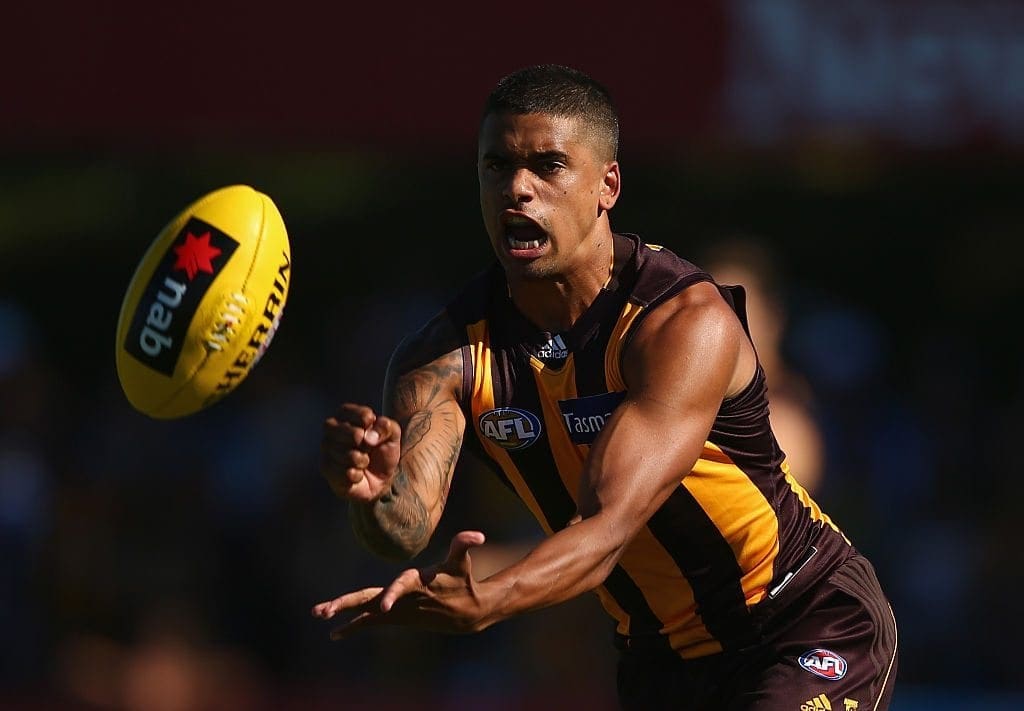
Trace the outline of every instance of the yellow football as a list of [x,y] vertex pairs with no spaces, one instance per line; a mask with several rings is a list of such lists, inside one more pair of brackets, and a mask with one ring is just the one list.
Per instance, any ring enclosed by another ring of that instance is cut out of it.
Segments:
[[120,313],[116,339],[116,360],[119,379],[128,400],[137,410],[156,418],[173,418],[191,414],[213,403],[232,391],[256,364],[269,345],[281,319],[290,283],[291,257],[288,237],[282,216],[270,198],[246,185],[234,185],[211,192],[187,207],[162,230],[146,252],[129,285]]

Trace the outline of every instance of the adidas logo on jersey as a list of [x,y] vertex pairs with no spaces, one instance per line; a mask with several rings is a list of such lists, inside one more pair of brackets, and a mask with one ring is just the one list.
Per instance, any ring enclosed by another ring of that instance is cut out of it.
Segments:
[[569,350],[561,336],[557,334],[548,339],[547,343],[540,347],[537,353],[537,357],[541,359],[556,360],[566,359]]
[[803,703],[800,707],[800,711],[832,711],[833,708],[827,696],[823,693],[818,696]]

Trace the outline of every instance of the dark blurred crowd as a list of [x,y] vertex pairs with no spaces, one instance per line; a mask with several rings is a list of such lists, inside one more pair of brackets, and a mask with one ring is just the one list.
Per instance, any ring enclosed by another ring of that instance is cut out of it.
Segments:
[[[372,558],[353,543],[345,510],[317,474],[320,423],[342,399],[377,404],[388,355],[403,334],[429,317],[489,257],[475,211],[472,172],[444,177],[419,168],[374,178],[381,195],[359,207],[316,213],[292,198],[279,204],[291,228],[295,277],[281,329],[265,360],[229,399],[191,418],[160,423],[133,412],[120,393],[113,367],[113,331],[120,297],[135,261],[165,217],[141,207],[121,235],[93,250],[97,234],[68,235],[60,252],[28,251],[0,271],[0,631],[0,707],[51,704],[113,709],[264,708],[610,708],[615,695],[612,626],[592,596],[463,638],[381,628],[338,644],[309,612],[313,604],[353,588],[383,582],[401,568]],[[768,372],[774,424],[796,474],[876,567],[899,620],[900,689],[920,703],[895,708],[940,708],[965,694],[1024,691],[1012,646],[1022,627],[1015,600],[1024,578],[1016,505],[1024,491],[1016,449],[1024,417],[1016,318],[1020,278],[1000,261],[1021,256],[1015,240],[1023,220],[964,198],[973,215],[940,232],[907,230],[934,199],[927,188],[890,203],[891,195],[867,193],[808,219],[804,206],[834,199],[775,186],[750,188],[759,198],[695,190],[692,173],[661,189],[688,193],[657,213],[656,166],[645,166],[612,225],[636,231],[707,267],[720,281],[747,285],[755,343]],[[540,533],[513,497],[472,464],[459,467],[443,528],[419,563],[440,557],[454,531],[477,527],[491,542],[478,554],[478,573],[515,559]],[[211,186],[171,186],[167,204],[190,199]],[[847,219],[867,209],[862,226]]]

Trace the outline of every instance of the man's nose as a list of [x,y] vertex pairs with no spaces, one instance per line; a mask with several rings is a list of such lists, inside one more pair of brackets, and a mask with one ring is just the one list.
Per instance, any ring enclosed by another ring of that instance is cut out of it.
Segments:
[[524,202],[529,202],[534,197],[533,175],[527,168],[519,168],[511,171],[505,184],[503,190],[503,196],[509,203],[518,204]]

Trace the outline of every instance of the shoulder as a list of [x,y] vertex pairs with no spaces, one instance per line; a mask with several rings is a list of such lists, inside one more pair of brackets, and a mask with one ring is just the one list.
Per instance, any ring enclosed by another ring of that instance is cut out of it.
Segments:
[[461,348],[466,342],[465,333],[453,319],[447,309],[440,312],[415,331],[405,336],[394,351],[389,368],[404,372],[413,370]]
[[389,363],[385,385],[385,405],[394,401],[396,394],[412,381],[430,382],[436,393],[448,395],[460,401],[466,388],[467,369],[465,348],[468,344],[467,326],[487,317],[495,294],[503,288],[504,276],[496,262],[472,278],[443,309],[419,329],[407,335],[396,348]]
[[644,320],[639,324],[630,342],[629,350],[648,348],[653,345],[665,346],[675,342],[689,342],[710,337],[732,339],[743,336],[742,327],[735,313],[722,296],[717,285],[709,281],[697,281],[651,309]]
[[623,369],[627,383],[651,382],[683,372],[699,377],[701,373],[709,377],[723,378],[726,385],[724,396],[732,395],[746,385],[756,369],[756,356],[736,313],[722,295],[717,285],[710,281],[697,281],[656,306],[638,326],[623,354]]
[[711,276],[692,263],[680,257],[670,250],[661,246],[642,242],[636,237],[632,237],[637,243],[636,263],[637,275],[631,296],[636,302],[644,306],[656,304],[701,281],[712,281]]
[[384,409],[387,414],[398,417],[400,421],[411,413],[421,409],[439,397],[443,399],[459,399],[464,389],[464,373],[463,346],[465,342],[465,334],[461,333],[446,311],[442,311],[418,330],[408,335],[395,349],[388,366],[384,392]]

